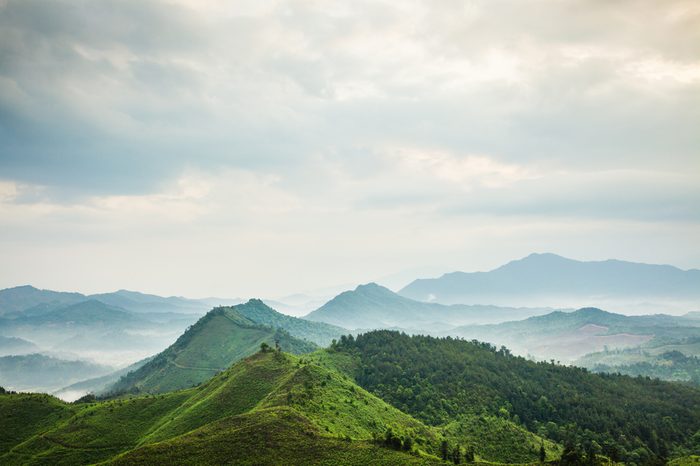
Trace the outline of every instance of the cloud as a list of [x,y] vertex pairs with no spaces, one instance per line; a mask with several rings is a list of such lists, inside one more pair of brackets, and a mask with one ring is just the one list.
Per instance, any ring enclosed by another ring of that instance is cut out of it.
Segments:
[[[50,245],[86,252],[78,245],[107,244],[135,262],[140,253],[157,256],[159,234],[170,247],[188,250],[183,268],[202,263],[192,248],[208,250],[202,257],[218,258],[206,245],[225,243],[221,257],[250,264],[259,248],[268,267],[284,258],[313,270],[286,291],[319,279],[346,282],[368,266],[388,275],[399,268],[449,263],[473,250],[463,243],[507,236],[514,245],[506,252],[545,250],[559,240],[547,232],[593,231],[599,241],[621,240],[630,224],[653,245],[672,237],[676,247],[657,247],[672,258],[700,257],[688,238],[698,222],[700,149],[700,9],[694,1],[615,1],[524,2],[511,0],[463,2],[316,2],[285,0],[225,3],[209,1],[63,1],[7,0],[0,3],[0,200],[2,251],[41,248],[50,256],[58,254]],[[339,260],[347,274],[327,272]],[[662,224],[674,232],[658,234]],[[581,240],[572,250],[586,250]],[[610,224],[609,238],[601,224]]]

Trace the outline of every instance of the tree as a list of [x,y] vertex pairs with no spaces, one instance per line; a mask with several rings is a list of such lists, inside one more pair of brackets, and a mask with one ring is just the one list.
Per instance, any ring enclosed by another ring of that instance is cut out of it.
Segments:
[[268,352],[271,348],[266,342],[262,342],[260,346],[260,351],[264,353]]
[[465,451],[464,460],[469,463],[474,462],[475,458],[475,455],[474,450],[472,446],[469,446]]
[[456,464],[460,464],[462,461],[461,447],[458,444],[454,449],[452,453],[452,459],[455,465]]
[[546,459],[546,451],[544,445],[544,444],[542,441],[539,451],[539,459],[541,463],[544,463]]
[[449,445],[447,441],[448,440],[443,440],[441,444],[441,449],[442,459],[446,461],[448,460],[449,452]]

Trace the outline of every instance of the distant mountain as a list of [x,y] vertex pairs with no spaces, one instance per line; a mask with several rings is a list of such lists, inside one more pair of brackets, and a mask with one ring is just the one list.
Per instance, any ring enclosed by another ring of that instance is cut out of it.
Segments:
[[446,305],[416,301],[399,295],[386,288],[374,283],[358,286],[355,290],[343,292],[316,310],[307,315],[304,319],[322,322],[354,329],[399,328],[408,330],[439,331],[458,325],[473,323],[501,322],[551,312],[552,309],[510,308],[482,305]]
[[11,355],[18,355],[38,352],[39,348],[33,343],[24,339],[16,337],[6,337],[0,335],[0,356]]
[[509,322],[493,325],[474,325],[458,327],[444,333],[468,339],[476,339],[504,346],[521,355],[531,355],[539,359],[557,359],[570,362],[586,354],[603,350],[607,348],[618,348],[635,347],[655,339],[679,339],[700,336],[700,321],[668,315],[628,316],[608,312],[595,308],[583,308],[573,312],[565,312],[557,311],[546,315],[533,317],[520,321]]
[[103,375],[114,371],[112,367],[77,360],[69,361],[38,354],[30,354],[28,355],[17,355],[0,357],[0,385],[7,389],[19,391],[50,392],[75,382],[89,378]]
[[293,337],[284,330],[260,324],[248,318],[244,314],[255,315],[267,313],[266,307],[260,300],[251,300],[246,303],[231,307],[221,307],[213,309],[185,332],[177,341],[139,369],[126,375],[109,389],[114,392],[143,392],[152,393],[170,391],[194,386],[208,379],[237,361],[258,351],[263,342],[273,347],[277,340],[283,350],[298,354],[311,352],[318,347],[313,343]]
[[114,371],[102,376],[90,378],[76,382],[55,391],[51,394],[65,401],[70,402],[74,401],[87,394],[100,395],[104,394],[109,386],[113,385],[123,376],[138,369],[154,358],[149,357],[118,370]]
[[20,313],[12,313],[0,319],[0,334],[9,337],[20,338],[35,342],[38,351],[56,354],[77,353],[90,359],[111,365],[120,365],[136,361],[161,350],[173,342],[197,317],[193,314],[151,313],[137,313],[93,299],[86,299],[75,303],[67,304],[47,303],[39,304]]
[[108,304],[116,306],[135,312],[164,312],[187,313],[203,314],[214,306],[237,304],[241,301],[238,299],[223,299],[217,298],[195,299],[191,299],[180,297],[163,297],[155,295],[126,290],[120,290],[112,293],[96,294],[88,297],[92,299],[96,299]]
[[648,301],[685,301],[700,302],[700,270],[683,270],[667,265],[653,265],[612,260],[592,262],[583,262],[569,259],[553,254],[532,254],[522,259],[514,261],[489,272],[466,273],[462,272],[449,273],[437,278],[415,280],[398,292],[403,296],[418,300],[445,303],[488,303],[500,305],[537,305],[574,306],[592,305],[602,302],[632,302],[640,305]]
[[133,313],[128,312],[121,308],[108,305],[100,301],[93,299],[89,299],[45,312],[37,315],[23,316],[17,318],[10,321],[14,325],[56,325],[89,326],[97,325],[110,326],[127,324],[132,325],[142,324],[146,322],[144,319]]
[[41,290],[29,285],[0,290],[0,316],[10,313],[17,312],[42,304],[50,303],[61,304],[72,304],[85,299],[85,296],[79,293],[58,292],[49,290]]
[[192,299],[180,297],[165,297],[126,290],[119,290],[115,292],[87,295],[75,292],[60,292],[48,290],[41,290],[29,285],[0,290],[0,316],[9,316],[13,318],[23,314],[37,315],[67,305],[90,300],[96,300],[108,305],[134,312],[143,313],[161,313],[165,312],[203,315],[208,310],[216,306],[238,304],[242,300],[236,299],[216,298]]
[[685,352],[675,349],[664,352],[664,348],[677,348],[695,353],[700,352],[698,345],[700,337],[696,337],[690,345],[682,341],[672,345],[653,346],[649,347],[645,346],[632,348],[606,350],[586,355],[576,360],[575,365],[586,368],[594,372],[605,373],[619,373],[634,376],[639,376],[657,378],[662,380],[684,382],[700,386],[700,358],[696,355],[689,355]]

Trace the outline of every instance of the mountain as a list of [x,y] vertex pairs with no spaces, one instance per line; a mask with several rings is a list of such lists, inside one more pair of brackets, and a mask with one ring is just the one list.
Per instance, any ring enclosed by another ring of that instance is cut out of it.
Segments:
[[489,342],[498,346],[503,345],[520,355],[530,355],[540,359],[555,359],[571,362],[589,353],[601,351],[607,348],[618,348],[635,347],[649,342],[664,339],[679,339],[700,336],[700,321],[686,318],[666,315],[630,316],[607,312],[596,308],[583,308],[573,312],[556,311],[546,315],[531,317],[524,320],[491,325],[478,325],[457,327],[445,333],[449,335]]
[[446,305],[416,301],[399,295],[386,288],[374,283],[358,286],[355,290],[343,292],[316,310],[304,317],[306,320],[318,321],[353,329],[396,328],[419,331],[439,331],[457,325],[472,323],[501,322],[514,319],[520,319],[533,315],[544,314],[552,309],[511,308],[476,305]]
[[90,326],[99,325],[103,326],[128,325],[137,325],[145,323],[144,319],[135,314],[118,307],[108,305],[95,299],[90,299],[43,312],[20,316],[5,323],[13,326],[36,325],[47,325]]
[[[384,330],[343,338],[325,353],[326,364],[341,368],[361,386],[401,410],[432,426],[452,426],[465,416],[496,417],[511,420],[528,430],[565,444],[566,464],[594,464],[590,459],[601,453],[614,460],[632,464],[664,464],[668,457],[700,453],[700,444],[696,445],[693,438],[700,429],[700,390],[685,385],[627,376],[591,374],[584,369],[545,362],[536,363],[514,356],[504,349],[498,350],[488,344],[457,339],[414,336]],[[477,454],[486,447],[476,443]],[[467,425],[461,428],[467,433],[472,429]]]
[[84,295],[77,293],[58,292],[47,290],[41,290],[29,285],[21,286],[0,290],[0,316],[10,313],[19,312],[38,305],[47,303],[66,304],[72,304],[85,299]]
[[683,270],[667,265],[653,265],[612,260],[589,262],[583,262],[565,258],[554,254],[532,254],[520,260],[513,261],[492,271],[468,273],[460,272],[449,273],[437,278],[415,280],[400,291],[401,295],[412,299],[445,303],[488,303],[500,305],[557,306],[609,305],[614,302],[623,305],[641,305],[650,301],[662,303],[687,302],[695,303],[695,308],[700,302],[700,270]]
[[126,375],[109,389],[115,392],[140,392],[155,393],[175,390],[197,385],[223,370],[236,361],[257,352],[263,342],[273,347],[276,340],[285,351],[298,354],[312,352],[317,346],[309,341],[298,339],[283,330],[260,324],[244,316],[266,311],[259,300],[251,300],[244,304],[231,307],[221,307],[213,309],[192,326],[170,346],[140,368]]
[[[594,372],[603,373],[619,373],[634,376],[639,376],[657,378],[662,380],[684,382],[700,386],[700,359],[696,356],[690,356],[678,350],[660,352],[658,348],[635,347],[631,348],[609,350],[588,354],[574,361],[577,366],[584,367]],[[700,337],[695,342],[696,348],[700,342]]]
[[100,365],[80,360],[69,361],[38,354],[31,354],[27,355],[17,355],[0,357],[0,385],[7,389],[21,391],[28,391],[49,392],[84,379],[104,375],[113,371],[112,367]]
[[244,305],[239,305],[235,307],[238,313],[256,323],[285,330],[294,337],[310,341],[320,346],[327,346],[331,343],[333,339],[338,339],[341,335],[349,333],[347,329],[321,322],[307,320],[282,314],[276,311],[259,299],[251,299]]
[[38,352],[39,348],[31,342],[21,338],[0,336],[0,356],[11,355],[18,355]]
[[28,312],[35,315],[67,305],[90,300],[96,300],[108,305],[132,312],[143,313],[161,313],[165,312],[202,315],[208,310],[215,306],[239,304],[241,299],[214,298],[192,299],[180,297],[165,297],[126,290],[119,290],[115,292],[86,295],[75,292],[60,292],[48,290],[41,290],[29,285],[0,290],[0,316],[6,316],[17,317]]
[[72,402],[86,395],[90,394],[98,396],[104,395],[109,387],[115,383],[123,376],[138,369],[154,358],[148,357],[121,369],[109,373],[109,374],[82,380],[61,388],[52,392],[52,394],[64,401]]
[[108,304],[126,309],[135,312],[147,313],[158,312],[168,312],[192,314],[202,314],[213,307],[218,306],[236,304],[240,303],[240,299],[209,298],[201,299],[191,299],[180,297],[163,297],[155,295],[126,290],[120,290],[112,293],[97,294],[89,296],[90,299],[96,299]]
[[94,299],[88,299],[72,304],[40,304],[11,317],[0,318],[0,334],[9,337],[21,338],[34,342],[38,351],[53,354],[65,358],[69,353],[94,360],[107,365],[122,365],[134,362],[161,350],[173,342],[197,317],[192,314],[151,313],[137,313],[103,303]]
[[92,403],[66,404],[46,395],[0,394],[0,463],[6,465],[43,463],[50,464],[199,464],[326,464],[446,464],[437,458],[440,448],[440,434],[359,387],[339,373],[281,352],[270,351],[256,353],[198,387],[166,394]]

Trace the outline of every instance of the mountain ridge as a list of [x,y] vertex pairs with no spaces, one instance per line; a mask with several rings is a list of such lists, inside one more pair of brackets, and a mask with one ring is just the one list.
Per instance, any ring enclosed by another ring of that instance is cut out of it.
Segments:
[[632,297],[637,300],[658,298],[693,299],[700,303],[700,269],[683,270],[674,266],[638,263],[611,259],[603,261],[579,261],[548,253],[537,253],[511,261],[487,272],[450,272],[436,278],[424,278],[415,280],[400,290],[399,294],[416,300],[440,302],[446,304],[464,303],[469,304],[487,302],[498,305],[507,305],[517,302],[521,305],[551,305],[551,301],[557,302],[560,307],[570,305],[564,298],[577,299],[577,307],[605,299],[623,299]]
[[495,322],[527,317],[548,312],[553,309],[537,308],[515,308],[484,305],[447,305],[417,301],[398,294],[376,283],[367,283],[341,293],[316,310],[306,315],[304,319],[324,322],[356,329],[387,328],[397,327],[407,329],[436,330],[444,330],[452,326],[469,323],[478,323]]

